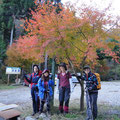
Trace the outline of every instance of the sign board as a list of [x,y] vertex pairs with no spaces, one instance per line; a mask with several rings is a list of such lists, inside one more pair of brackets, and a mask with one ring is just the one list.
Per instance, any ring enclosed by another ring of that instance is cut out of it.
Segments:
[[21,68],[19,67],[6,67],[6,74],[20,74],[21,72]]

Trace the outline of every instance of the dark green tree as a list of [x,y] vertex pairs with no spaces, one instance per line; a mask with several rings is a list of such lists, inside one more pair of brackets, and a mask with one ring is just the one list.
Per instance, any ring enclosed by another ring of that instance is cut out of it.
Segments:
[[33,9],[35,5],[34,4],[34,0],[2,0],[2,3],[0,5],[0,17],[1,15],[0,20],[0,31],[3,36],[3,39],[7,45],[10,43],[10,38],[13,39],[11,38],[15,36],[14,33],[15,20],[18,19],[24,18],[23,19],[26,17],[29,18],[30,14],[30,8]]

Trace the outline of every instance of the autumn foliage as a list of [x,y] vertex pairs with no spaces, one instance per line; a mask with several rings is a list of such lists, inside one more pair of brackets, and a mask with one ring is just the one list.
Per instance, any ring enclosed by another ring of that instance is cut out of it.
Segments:
[[[31,11],[32,18],[28,20],[26,18],[25,27],[24,26],[25,30],[27,33],[25,36],[21,36],[14,45],[16,47],[12,47],[7,50],[11,50],[16,49],[13,51],[17,51],[21,58],[26,59],[30,59],[33,61],[37,61],[41,62],[44,60],[43,57],[46,51],[50,57],[56,56],[58,62],[59,61],[65,61],[70,63],[78,67],[82,66],[86,63],[88,63],[92,65],[96,65],[98,56],[97,55],[96,50],[100,48],[103,48],[103,52],[108,56],[112,56],[117,62],[119,58],[114,51],[112,51],[111,43],[110,45],[109,43],[105,41],[109,38],[117,38],[118,41],[120,41],[120,38],[115,36],[110,33],[110,29],[114,29],[110,26],[114,26],[115,30],[117,26],[116,21],[112,21],[112,16],[106,14],[107,9],[100,11],[97,9],[93,8],[89,6],[85,6],[77,8],[68,4],[65,6],[61,6],[59,3],[59,9],[58,6],[54,6],[51,4],[37,4],[37,7],[35,11]],[[109,31],[108,29],[106,26],[109,26]],[[8,51],[8,56],[11,57],[9,56],[9,52]]]
[[[46,4],[37,4],[37,1],[36,4],[37,8],[33,12],[31,9],[31,14],[32,18],[28,20],[27,18],[25,22],[24,28],[27,34],[23,36],[20,36],[18,40],[10,47],[9,47],[7,52],[8,58],[7,63],[12,65],[16,65],[24,64],[24,61],[39,62],[39,63],[44,61],[44,58],[46,51],[49,56],[49,58],[56,57],[56,62],[59,62],[64,61],[70,64],[73,71],[75,72],[75,67],[82,69],[85,64],[88,63],[93,67],[98,63],[98,56],[96,51],[99,49],[101,50],[101,53],[103,53],[107,56],[111,56],[117,63],[119,59],[116,52],[112,50],[116,44],[117,45],[120,46],[119,41],[120,43],[120,38],[119,34],[117,34],[116,30],[119,30],[119,25],[118,27],[117,21],[113,20],[111,15],[107,15],[106,12],[109,8],[109,7],[102,11],[92,7],[84,5],[77,8],[67,3],[65,7],[60,5],[54,6],[50,3]],[[78,80],[81,86],[81,92],[80,103],[81,109],[79,110],[84,110],[84,82],[79,79]],[[118,41],[118,43],[113,43],[109,41],[106,41],[110,38],[114,39]]]

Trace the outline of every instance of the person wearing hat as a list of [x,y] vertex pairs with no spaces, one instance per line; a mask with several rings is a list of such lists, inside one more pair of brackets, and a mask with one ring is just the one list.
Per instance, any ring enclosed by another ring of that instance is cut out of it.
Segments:
[[90,66],[86,65],[85,67],[84,65],[83,72],[84,72],[83,76],[80,78],[86,82],[86,89],[88,90],[89,98],[89,100],[87,96],[86,95],[87,110],[87,116],[86,120],[90,120],[89,106],[89,102],[90,102],[92,111],[93,119],[94,120],[97,118],[97,102],[98,92],[97,88],[98,82],[95,74],[91,72],[91,70]]
[[53,93],[52,87],[54,84],[53,80],[50,79],[49,74],[49,70],[44,70],[42,73],[42,77],[40,78],[38,82],[39,96],[41,102],[40,105],[40,113],[44,112],[43,111],[44,105],[46,102],[46,106],[47,108],[46,109],[49,114],[50,110],[50,101],[52,97]]
[[31,94],[32,98],[33,110],[32,116],[34,116],[38,111],[39,113],[39,103],[38,90],[37,84],[40,77],[41,77],[41,73],[42,73],[39,69],[38,65],[34,65],[33,68],[33,72],[30,77],[30,79],[27,78],[27,75],[24,75],[24,76],[26,79],[31,85]]
[[[70,72],[67,71],[67,67],[65,63],[61,63],[59,66],[58,74],[57,79],[58,77],[57,85],[57,89],[59,92],[59,109],[60,113],[64,113],[62,112],[67,113],[69,112],[69,104],[70,94],[73,90],[73,86]],[[64,109],[63,107],[64,104]]]

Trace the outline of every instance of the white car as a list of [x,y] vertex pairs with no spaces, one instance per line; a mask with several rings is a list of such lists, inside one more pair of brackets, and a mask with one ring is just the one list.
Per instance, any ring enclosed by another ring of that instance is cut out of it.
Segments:
[[[77,79],[75,74],[73,74],[75,73],[71,74],[72,78],[72,82],[75,83],[79,83],[79,81]],[[80,74],[82,73],[77,73],[78,76],[82,75]]]

